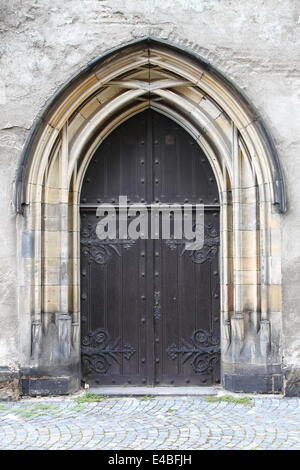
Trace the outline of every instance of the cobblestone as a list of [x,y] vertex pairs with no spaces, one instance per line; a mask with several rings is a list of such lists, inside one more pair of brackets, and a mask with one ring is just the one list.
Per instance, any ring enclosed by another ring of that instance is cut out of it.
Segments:
[[250,404],[243,404],[219,402],[208,402],[202,397],[157,397],[148,399],[135,397],[106,398],[99,402],[77,403],[73,399],[63,400],[25,400],[15,403],[0,403],[0,449],[91,449],[108,450],[139,449],[167,450],[218,449],[300,449],[300,400],[296,398],[253,398]]

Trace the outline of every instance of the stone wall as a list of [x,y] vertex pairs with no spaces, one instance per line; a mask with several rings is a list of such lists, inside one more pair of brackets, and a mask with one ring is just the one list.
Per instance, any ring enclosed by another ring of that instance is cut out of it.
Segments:
[[288,209],[283,218],[282,240],[283,326],[283,362],[288,381],[287,388],[289,394],[300,394],[300,316],[297,311],[300,300],[300,237],[299,166],[300,152],[299,128],[300,124],[300,3],[296,0],[243,0],[239,2],[227,0],[167,0],[163,1],[125,0],[98,1],[94,0],[10,0],[0,0],[0,185],[1,189],[0,204],[0,326],[0,366],[7,368],[7,376],[15,377],[15,369],[24,364],[25,351],[27,347],[26,336],[31,332],[24,330],[27,321],[22,314],[22,294],[19,290],[18,247],[16,236],[16,218],[13,205],[14,182],[22,146],[35,118],[54,92],[90,61],[112,48],[135,39],[150,36],[168,40],[198,53],[217,67],[242,90],[256,107],[273,135],[286,181]]

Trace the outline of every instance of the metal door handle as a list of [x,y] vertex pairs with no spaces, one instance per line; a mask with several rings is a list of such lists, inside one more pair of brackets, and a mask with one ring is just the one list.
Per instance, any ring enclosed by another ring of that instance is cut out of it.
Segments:
[[161,299],[161,295],[160,291],[155,291],[154,294],[154,303],[153,316],[155,320],[159,320],[161,316],[161,302],[160,304]]

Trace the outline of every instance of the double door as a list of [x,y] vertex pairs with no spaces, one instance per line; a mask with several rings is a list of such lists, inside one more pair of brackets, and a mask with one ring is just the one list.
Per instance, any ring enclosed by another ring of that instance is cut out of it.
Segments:
[[[86,173],[81,195],[81,328],[82,376],[86,382],[95,385],[207,385],[219,382],[220,366],[219,232],[218,190],[210,164],[198,145],[187,132],[171,120],[153,111],[148,110],[130,119],[110,134],[94,155]],[[151,219],[150,210],[153,203],[163,205],[176,203],[180,208],[187,204],[204,204],[204,244],[200,250],[186,250],[186,240],[174,238],[171,228],[170,238],[151,238]],[[140,204],[148,223],[148,238],[120,238],[101,240],[97,237],[96,228],[99,221],[96,210],[100,203],[116,206],[116,219],[119,213],[119,195],[126,196],[129,205]]]

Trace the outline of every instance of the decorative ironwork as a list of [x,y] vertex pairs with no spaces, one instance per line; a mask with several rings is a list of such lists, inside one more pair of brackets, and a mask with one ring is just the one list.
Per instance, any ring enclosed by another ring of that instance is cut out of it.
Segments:
[[98,222],[95,224],[90,224],[82,230],[81,235],[81,240],[80,242],[83,247],[82,251],[83,255],[88,257],[89,261],[92,261],[98,264],[106,264],[114,254],[121,257],[120,246],[127,250],[131,248],[135,244],[136,240],[128,239],[129,240],[117,239],[112,239],[102,240],[97,237],[96,228]]
[[[217,230],[212,223],[204,225],[204,240],[203,247],[199,250],[186,250],[184,246],[179,256],[181,256],[185,253],[187,253],[192,257],[192,261],[197,264],[201,264],[207,261],[210,261],[214,258],[218,251],[218,247],[220,242],[220,238]],[[174,250],[179,246],[188,242],[188,240],[182,239],[176,239],[172,238],[165,241],[166,245],[172,250]]]
[[159,320],[161,316],[161,305],[160,303],[161,295],[160,291],[155,291],[154,294],[154,304],[153,315],[155,320]]
[[112,361],[114,361],[120,365],[120,358],[123,357],[128,361],[136,351],[130,344],[126,343],[121,347],[119,344],[121,339],[112,340],[106,330],[102,329],[98,329],[92,332],[91,332],[82,339],[82,360],[83,366],[87,374],[95,372],[101,375],[106,374],[112,365]]
[[191,338],[191,341],[187,341],[181,338],[182,347],[178,347],[174,343],[167,348],[166,351],[169,357],[173,360],[177,359],[181,354],[182,358],[182,362],[185,363],[190,359],[192,359],[191,366],[195,373],[203,373],[211,369],[215,363],[219,360],[220,350],[219,341],[217,337],[203,329],[199,329],[194,332]]

